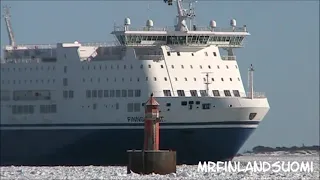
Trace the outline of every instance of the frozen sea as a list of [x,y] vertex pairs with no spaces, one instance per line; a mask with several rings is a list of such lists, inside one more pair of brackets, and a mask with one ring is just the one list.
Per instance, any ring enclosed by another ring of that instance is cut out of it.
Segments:
[[191,179],[200,180],[204,179],[239,180],[251,179],[255,180],[264,179],[284,179],[293,180],[298,179],[311,180],[320,179],[319,170],[319,153],[301,152],[292,154],[284,152],[276,152],[278,153],[264,154],[247,154],[234,158],[232,162],[240,162],[242,169],[245,169],[248,163],[259,162],[267,162],[270,164],[274,163],[278,161],[287,163],[296,161],[300,164],[302,162],[313,162],[313,172],[307,172],[300,171],[296,172],[275,172],[271,170],[264,172],[241,171],[231,172],[222,171],[210,172],[198,172],[198,165],[181,165],[177,166],[177,172],[169,175],[159,175],[155,174],[147,175],[141,175],[133,173],[127,175],[126,167],[116,166],[100,166],[64,167],[60,166],[50,167],[40,167],[18,166],[9,166],[1,167],[1,180],[9,180],[13,179],[18,180],[39,179],[44,180],[59,179],[90,179],[95,180],[102,179],[106,179],[110,180],[115,179],[146,179],[150,180],[154,179],[175,179],[184,180]]

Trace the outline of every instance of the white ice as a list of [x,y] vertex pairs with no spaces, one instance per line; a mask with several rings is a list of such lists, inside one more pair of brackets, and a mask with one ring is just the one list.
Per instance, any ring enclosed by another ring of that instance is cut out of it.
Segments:
[[191,166],[183,165],[177,166],[177,172],[169,175],[159,175],[155,174],[149,175],[141,175],[133,173],[127,175],[126,167],[112,166],[94,166],[72,167],[64,167],[60,166],[50,167],[31,167],[21,166],[23,167],[11,166],[1,167],[1,173],[0,180],[23,179],[40,179],[44,180],[48,179],[90,179],[94,180],[103,179],[152,179],[156,180],[161,179],[174,179],[178,180],[196,179],[200,180],[215,179],[232,180],[236,179],[240,180],[251,179],[255,180],[260,179],[287,179],[293,180],[297,179],[302,180],[320,179],[319,172],[319,153],[303,152],[291,154],[284,152],[276,152],[278,153],[260,154],[247,154],[237,157],[232,161],[238,161],[243,163],[257,161],[266,161],[270,163],[281,161],[313,162],[313,172],[283,172],[275,173],[271,171],[263,172],[220,172],[209,172],[205,173],[197,171],[198,165]]

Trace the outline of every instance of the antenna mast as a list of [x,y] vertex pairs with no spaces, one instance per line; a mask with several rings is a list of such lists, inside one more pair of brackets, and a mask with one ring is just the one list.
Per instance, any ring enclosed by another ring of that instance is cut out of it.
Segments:
[[[183,0],[175,0],[176,2],[178,14],[177,16],[177,20],[178,20],[176,25],[175,26],[175,30],[178,31],[189,31],[186,20],[189,19],[190,19],[190,27],[191,25],[192,20],[195,16],[195,12],[193,7],[192,9],[192,2],[198,2],[195,0],[190,0],[189,5],[189,9],[184,9],[182,3]],[[164,0],[164,2],[168,4],[169,6],[173,6],[172,5],[173,0]],[[191,27],[190,28],[191,30]]]
[[253,99],[254,98],[253,83],[253,74],[254,70],[252,64],[251,65],[248,72],[249,73],[248,76],[248,80],[249,82],[248,83],[250,91],[250,98]]
[[209,74],[213,72],[202,72],[206,74],[206,83],[205,81],[206,89],[206,93],[208,97],[209,95],[209,84],[212,84],[210,83],[209,82]]
[[9,9],[11,8],[7,6],[4,6],[4,14],[3,16],[5,20],[6,24],[9,37],[10,44],[11,46],[15,46],[15,42],[14,35],[12,28],[11,21],[10,17],[11,17]]

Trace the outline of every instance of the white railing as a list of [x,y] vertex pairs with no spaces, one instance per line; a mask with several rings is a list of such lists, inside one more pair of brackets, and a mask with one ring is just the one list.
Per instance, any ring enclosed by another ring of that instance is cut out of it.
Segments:
[[[253,98],[266,98],[265,92],[253,92]],[[251,98],[251,92],[247,92],[247,97],[245,98]]]
[[30,58],[23,58],[19,59],[7,59],[3,61],[0,62],[3,64],[7,64],[11,63],[11,64],[26,63],[40,63],[41,61],[41,59],[39,58],[32,58],[34,59]]
[[[213,29],[209,27],[196,27],[196,29],[189,29],[189,31],[205,31],[222,32],[247,32],[247,31],[246,27],[234,27],[236,28],[231,27],[227,27],[225,28],[221,27],[217,27]],[[128,26],[126,29],[126,31],[175,31],[175,27],[173,26],[167,26],[162,28],[154,27],[149,28],[145,27],[134,27]],[[123,26],[114,26],[114,31],[125,31],[125,27]]]
[[[2,48],[8,50],[23,49],[53,49],[57,48],[57,44],[18,44],[20,45],[10,46],[6,46]],[[111,41],[109,42],[92,42],[78,43],[82,46],[86,46],[103,47],[116,46],[121,45],[116,41]]]
[[235,61],[236,60],[236,56],[221,56],[221,59],[224,60],[231,61]]

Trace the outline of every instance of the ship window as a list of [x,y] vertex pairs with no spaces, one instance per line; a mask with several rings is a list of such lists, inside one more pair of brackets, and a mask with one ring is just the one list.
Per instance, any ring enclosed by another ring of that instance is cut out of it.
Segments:
[[234,96],[239,97],[240,97],[240,94],[238,90],[233,90],[233,92]]
[[165,76],[164,80],[167,81],[167,78]]
[[121,91],[120,90],[116,90],[116,97],[120,97],[120,93]]
[[127,90],[122,90],[122,97],[127,97]]
[[171,91],[169,90],[163,90],[164,94],[164,96],[171,96]]
[[148,81],[148,77],[146,77],[146,81]]
[[178,96],[185,96],[185,94],[184,90],[177,90]]
[[182,65],[181,64],[181,68],[184,69],[184,66]]
[[140,80],[138,77],[137,79],[138,83]]
[[127,106],[127,111],[129,112],[133,112],[133,103],[128,103]]
[[228,65],[226,65],[226,68],[229,69]]
[[87,98],[91,98],[91,91],[89,90],[87,90],[86,93]]
[[194,53],[191,53],[192,56],[194,56]]
[[174,69],[174,65],[171,65],[172,69]]
[[134,103],[134,112],[140,112],[140,103]]
[[200,69],[202,69],[202,65],[200,65]]
[[116,103],[115,105],[116,109],[119,109],[119,103]]
[[196,101],[196,105],[199,105],[200,103],[200,101]]
[[177,52],[177,55],[180,56],[180,52]]
[[226,96],[231,96],[231,94],[229,90],[224,90],[225,97]]
[[194,104],[194,101],[190,101],[188,102],[190,105]]
[[103,90],[98,90],[98,97],[101,98],[102,98],[103,94]]
[[216,56],[216,52],[213,52],[213,55]]
[[151,65],[148,65],[149,68],[151,68]]
[[[122,82],[124,82],[124,78],[122,78]],[[129,80],[132,81],[132,79]]]
[[67,78],[63,78],[63,85],[65,86],[69,85],[68,84]]
[[154,77],[154,81],[157,81],[157,79],[158,78]]
[[238,69],[237,65],[235,65],[235,68]]
[[222,79],[221,77],[221,81],[224,81],[223,77]]
[[190,68],[193,69],[193,66],[191,65],[190,64]]
[[69,91],[69,98],[73,98],[74,96],[74,92],[70,90]]
[[187,80],[187,78],[183,78],[185,79],[186,82]]
[[197,91],[198,90],[190,90],[191,96],[197,97],[198,96]]
[[128,97],[133,97],[133,90],[128,90]]
[[161,65],[161,68],[163,68],[163,65]]
[[240,81],[240,78],[238,78],[238,81]]
[[194,76],[194,81],[196,81],[196,78]]
[[206,52],[204,52],[206,57],[207,55],[208,57],[208,53]]
[[92,90],[92,97],[95,98],[97,97],[97,90]]
[[219,65],[217,65],[217,68],[220,69]]
[[115,95],[115,90],[110,90],[110,97],[114,97]]
[[109,91],[108,90],[104,90],[104,97],[109,97]]
[[141,95],[141,90],[135,90],[135,97],[140,97]]
[[140,65],[141,70],[143,67],[143,65]]
[[212,90],[214,96],[220,96],[220,94],[218,90]]
[[175,81],[178,81],[177,77],[175,77]]
[[230,78],[230,81],[232,81],[232,78]]
[[167,52],[167,55],[170,56],[171,55],[170,52]]
[[68,91],[63,91],[63,98],[68,98]]
[[210,103],[203,103],[202,105],[202,109],[210,109],[211,105]]
[[206,90],[200,90],[201,97],[202,96],[208,96],[208,94]]
[[64,66],[64,73],[68,72],[67,71],[67,66]]
[[166,106],[169,107],[171,106],[171,103],[166,103]]
[[187,101],[182,101],[181,104],[182,106],[186,106],[187,105]]
[[124,65],[124,69],[126,69],[126,65]]

